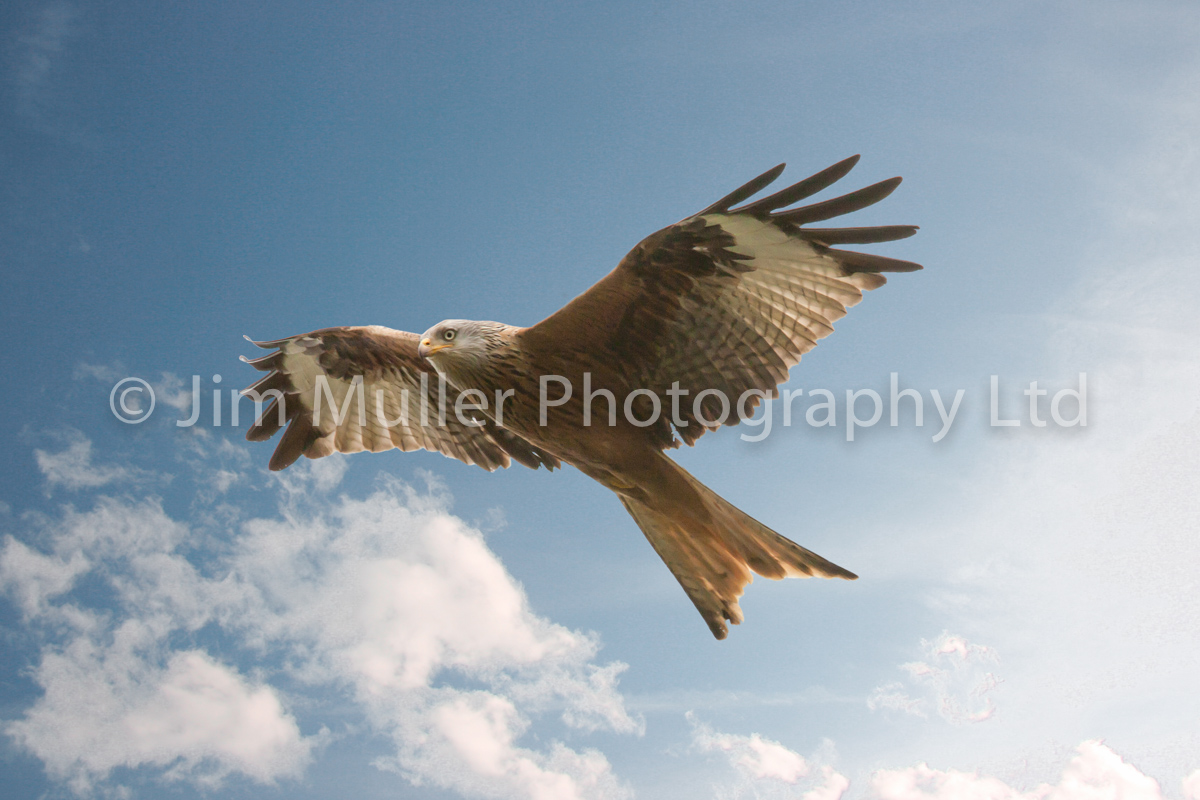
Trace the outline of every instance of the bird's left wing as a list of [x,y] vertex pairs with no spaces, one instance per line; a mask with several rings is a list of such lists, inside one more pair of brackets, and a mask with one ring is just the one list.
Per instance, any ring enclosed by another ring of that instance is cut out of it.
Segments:
[[253,344],[275,351],[257,360],[242,359],[255,368],[269,373],[243,393],[262,404],[272,398],[247,433],[250,441],[265,441],[287,425],[269,464],[272,470],[283,470],[301,456],[317,458],[336,452],[382,451],[390,449],[434,451],[489,470],[510,465],[510,457],[531,468],[560,466],[558,460],[481,414],[464,415],[465,422],[454,412],[454,398],[425,360],[417,354],[419,335],[378,326],[330,328],[284,339]]
[[[691,395],[679,408],[684,425],[676,431],[690,445],[721,418],[720,398],[710,393],[701,403],[702,421],[695,416],[694,399],[704,390],[716,390],[726,397],[726,424],[738,424],[738,402],[749,389],[772,397],[800,357],[834,329],[831,325],[862,299],[862,292],[885,284],[882,273],[921,270],[920,264],[839,249],[833,245],[885,242],[913,235],[916,225],[845,228],[805,227],[809,224],[849,213],[881,201],[900,184],[898,177],[828,200],[796,208],[784,208],[826,188],[849,172],[859,158],[855,155],[772,195],[737,207],[779,177],[783,164],[763,174],[702,211],[644,239],[605,278],[550,317],[521,333],[527,350],[542,348],[573,352],[582,363],[603,364],[641,387],[658,393],[666,407],[666,391],[674,385]],[[748,415],[757,405],[761,396],[750,394],[744,407]]]

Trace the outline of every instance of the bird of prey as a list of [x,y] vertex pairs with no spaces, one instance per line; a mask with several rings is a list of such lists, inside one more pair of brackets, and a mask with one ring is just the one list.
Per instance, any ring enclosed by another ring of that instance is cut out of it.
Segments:
[[572,465],[615,492],[719,640],[744,617],[737,601],[754,573],[770,578],[821,576],[854,579],[856,575],[789,540],[732,506],[670,459],[664,452],[752,415],[760,400],[774,397],[792,368],[867,291],[885,284],[883,273],[919,270],[919,264],[834,247],[902,239],[916,233],[916,226],[808,227],[879,202],[899,185],[899,176],[823,202],[787,208],[840,180],[859,160],[856,155],[771,195],[747,202],[782,174],[780,164],[697,213],[653,234],[637,244],[612,272],[547,319],[525,328],[490,321],[444,320],[420,335],[377,326],[328,328],[256,345],[274,352],[247,363],[268,374],[245,392],[273,398],[246,435],[252,441],[266,440],[287,425],[268,466],[281,471],[302,455],[315,459],[336,452],[427,449],[491,470],[517,461],[531,468]]

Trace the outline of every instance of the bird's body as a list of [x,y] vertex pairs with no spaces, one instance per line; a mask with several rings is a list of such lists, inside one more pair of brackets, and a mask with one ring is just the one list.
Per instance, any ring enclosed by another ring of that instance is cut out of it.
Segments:
[[[789,370],[867,290],[885,283],[879,272],[920,269],[913,263],[832,249],[836,243],[885,241],[911,235],[914,226],[828,229],[802,228],[802,224],[852,211],[883,198],[900,182],[895,179],[822,203],[780,212],[776,210],[824,188],[850,170],[857,156],[758,202],[732,209],[779,175],[780,166],[703,211],[644,239],[607,277],[547,319],[526,329],[495,322],[447,320],[418,336],[384,328],[332,328],[261,345],[278,351],[252,364],[271,373],[248,391],[278,395],[247,436],[263,440],[290,421],[270,466],[281,470],[301,455],[315,458],[336,451],[431,448],[489,469],[507,465],[510,457],[532,467],[571,464],[615,492],[686,591],[718,639],[727,635],[725,621],[741,622],[738,598],[754,572],[775,579],[791,576],[855,577],[852,573],[786,539],[729,504],[668,458],[664,451],[747,416],[787,378]],[[449,384],[453,398],[447,403],[433,370]]]

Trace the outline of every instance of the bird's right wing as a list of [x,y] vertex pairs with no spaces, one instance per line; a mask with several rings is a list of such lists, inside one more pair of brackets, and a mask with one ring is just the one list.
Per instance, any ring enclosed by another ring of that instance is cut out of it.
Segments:
[[[737,207],[777,178],[784,167],[773,168],[700,212],[645,238],[602,280],[554,314],[521,334],[529,351],[575,352],[577,359],[627,376],[631,385],[657,393],[664,408],[673,385],[687,396],[676,432],[690,445],[706,431],[717,428],[723,411],[718,396],[725,397],[726,424],[738,424],[742,412],[728,413],[750,391],[746,414],[788,378],[788,372],[867,291],[885,284],[883,273],[920,270],[918,264],[877,255],[837,249],[832,245],[886,242],[911,236],[918,229],[910,225],[814,229],[807,224],[848,214],[884,199],[901,181],[889,179],[839,197],[796,208],[786,207],[828,187],[846,174],[859,159],[856,155],[767,197]],[[712,391],[698,407],[691,400]]]
[[314,459],[337,452],[381,451],[396,448],[405,451],[427,449],[490,470],[509,466],[510,458],[532,468],[561,466],[557,458],[537,448],[480,413],[464,410],[463,420],[455,413],[453,388],[441,383],[435,371],[417,352],[419,335],[378,326],[329,328],[279,340],[252,343],[275,351],[256,360],[242,359],[267,375],[243,392],[262,408],[246,439],[263,442],[287,425],[269,464],[271,470],[283,470],[302,455]]

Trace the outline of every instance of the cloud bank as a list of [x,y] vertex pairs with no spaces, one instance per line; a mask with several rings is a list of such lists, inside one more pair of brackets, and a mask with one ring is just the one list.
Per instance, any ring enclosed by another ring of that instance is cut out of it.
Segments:
[[[344,469],[335,460],[301,469],[278,483],[278,514],[242,520],[224,541],[172,518],[154,497],[99,497],[87,512],[66,508],[31,535],[38,548],[9,535],[0,550],[0,583],[42,644],[32,675],[43,694],[21,717],[6,724],[5,733],[44,763],[49,774],[83,796],[111,783],[118,767],[143,768],[164,781],[186,780],[212,788],[233,777],[266,784],[299,778],[322,746],[341,733],[296,710],[332,701],[352,706],[365,727],[393,747],[375,766],[398,772],[415,785],[430,784],[475,797],[622,798],[629,794],[601,752],[525,735],[535,720],[557,719],[562,735],[580,736],[599,730],[638,735],[643,724],[628,713],[616,685],[624,664],[598,664],[596,638],[560,627],[532,612],[522,591],[477,532],[446,511],[447,498],[435,487],[423,492],[390,480],[362,499],[328,496]],[[87,442],[70,446],[87,455]]]
[[[1167,800],[1158,782],[1140,771],[1099,740],[1082,741],[1055,783],[1044,783],[1028,791],[1016,788],[997,778],[974,772],[935,769],[924,763],[908,768],[876,770],[870,777],[866,797],[876,800]],[[829,752],[809,760],[783,745],[754,733],[748,736],[716,732],[693,719],[693,747],[701,752],[723,754],[738,775],[737,782],[716,789],[716,797],[792,800],[841,800],[850,789],[850,781],[829,763],[833,758]],[[1183,780],[1184,800],[1195,800],[1200,783],[1200,770]],[[831,751],[830,743],[822,749]]]
[[924,764],[902,770],[880,770],[872,777],[871,784],[872,796],[882,800],[1038,800],[1164,800],[1158,782],[1126,762],[1116,753],[1096,739],[1081,743],[1056,784],[1043,784],[1029,792],[1020,791],[995,778],[951,770],[943,771],[931,768]]

